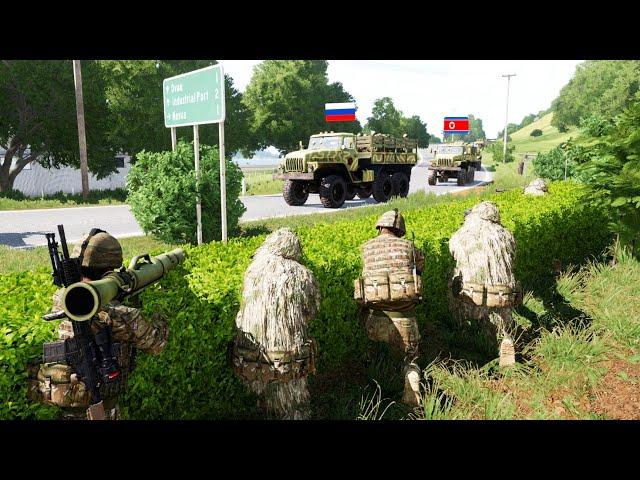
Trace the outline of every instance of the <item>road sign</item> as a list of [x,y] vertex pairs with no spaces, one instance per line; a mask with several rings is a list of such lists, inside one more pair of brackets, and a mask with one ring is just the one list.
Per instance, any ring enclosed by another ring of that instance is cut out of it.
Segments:
[[444,117],[444,125],[443,134],[469,134],[469,117]]
[[164,124],[166,128],[224,122],[225,118],[225,101],[224,76],[221,64],[217,64],[209,67],[168,78],[163,81]]

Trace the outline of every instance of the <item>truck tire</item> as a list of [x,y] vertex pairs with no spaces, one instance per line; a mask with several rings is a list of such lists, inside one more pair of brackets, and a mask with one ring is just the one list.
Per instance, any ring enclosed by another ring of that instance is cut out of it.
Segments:
[[355,197],[357,192],[355,187],[352,183],[351,185],[347,185],[347,193],[345,199],[346,200],[353,200]]
[[372,193],[374,198],[377,202],[382,203],[387,202],[391,196],[393,192],[393,186],[391,181],[391,177],[386,173],[381,172],[374,181],[372,185]]
[[356,189],[357,196],[361,199],[366,199],[370,197],[372,193],[372,189],[371,185],[366,187],[361,187]]
[[467,171],[463,169],[462,168],[459,172],[458,170],[457,179],[457,185],[460,186],[464,186],[466,179],[467,175]]
[[300,206],[305,204],[308,198],[309,194],[305,189],[303,182],[298,181],[286,180],[284,184],[283,191],[283,196],[287,204],[293,206]]
[[469,183],[471,183],[474,181],[475,177],[475,168],[471,167],[469,171]]
[[437,181],[437,177],[436,172],[435,170],[429,170],[427,179],[429,185],[436,185]]
[[344,179],[338,175],[330,175],[322,179],[320,186],[319,193],[322,204],[326,208],[339,208],[344,204],[347,192],[347,185]]
[[393,194],[403,198],[407,197],[409,190],[409,183],[410,185],[409,177],[405,173],[401,172],[396,172],[391,176],[391,180],[393,187]]

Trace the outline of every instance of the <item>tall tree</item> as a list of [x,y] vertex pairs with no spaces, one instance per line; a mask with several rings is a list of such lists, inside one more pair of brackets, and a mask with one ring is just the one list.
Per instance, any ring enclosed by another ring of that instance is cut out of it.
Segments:
[[566,86],[562,88],[558,97],[552,102],[553,115],[552,125],[562,130],[571,125],[579,125],[582,118],[596,114],[611,117],[621,112],[633,99],[638,97],[638,92],[640,88],[640,60],[592,60],[579,64],[574,75]]
[[[0,159],[0,192],[6,192],[12,189],[16,177],[29,162],[36,161],[48,167],[58,167],[64,165],[79,167],[79,149],[76,124],[72,60],[32,60],[26,61],[2,60],[0,64],[0,145],[7,151]],[[107,131],[112,122],[105,97],[105,77],[96,61],[82,61],[83,83],[89,170],[101,178],[116,170],[114,159],[115,147],[108,135]]]
[[403,122],[402,130],[406,133],[409,138],[417,140],[419,148],[426,148],[430,142],[430,136],[427,130],[426,123],[422,122],[419,116],[415,115],[409,118],[403,118]]
[[374,102],[372,114],[368,119],[364,131],[369,132],[374,131],[399,137],[406,133],[409,138],[416,139],[421,148],[428,146],[431,137],[428,133],[426,123],[423,122],[419,116],[405,117],[402,111],[398,110],[390,97],[382,97]]
[[[142,150],[151,151],[168,150],[171,146],[169,129],[165,128],[163,120],[162,87],[163,79],[216,64],[216,60],[110,60],[100,62],[108,80],[107,95],[110,110],[115,119],[109,134],[114,143],[118,143],[121,149],[133,156]],[[250,133],[250,113],[242,101],[242,94],[234,88],[232,79],[225,75],[225,143],[226,151],[230,156],[239,151],[248,156],[261,146]],[[218,125],[202,125],[199,130],[201,143],[215,146],[218,142]],[[189,141],[193,140],[192,128],[182,127],[177,129],[178,139]]]
[[341,83],[329,83],[327,74],[328,62],[317,60],[267,60],[254,67],[253,75],[243,97],[243,102],[252,114],[251,131],[263,146],[272,145],[282,152],[298,149],[298,141],[308,139],[310,135],[326,130],[357,132],[361,129],[359,122],[342,122],[338,124],[326,123],[324,115],[325,103],[353,102],[354,98],[344,89]]

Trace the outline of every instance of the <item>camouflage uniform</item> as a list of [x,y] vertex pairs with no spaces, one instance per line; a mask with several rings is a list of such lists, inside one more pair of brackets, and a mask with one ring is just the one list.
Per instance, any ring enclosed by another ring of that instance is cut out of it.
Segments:
[[[365,331],[371,340],[388,343],[396,354],[402,356],[405,367],[405,377],[408,372],[417,370],[416,360],[419,354],[420,335],[415,310],[417,299],[407,300],[395,300],[379,301],[373,304],[365,304],[361,317]],[[362,246],[364,266],[363,271],[364,279],[397,274],[405,274],[409,279],[413,277],[414,261],[417,270],[418,280],[424,264],[424,256],[410,241],[399,238],[405,234],[404,218],[396,210],[387,212],[381,216],[376,225],[377,229],[388,228],[391,232],[382,232]],[[405,386],[405,402],[416,403],[418,398]]]
[[497,348],[499,342],[500,360],[501,366],[515,363],[515,349],[512,336],[515,328],[511,310],[522,302],[522,288],[515,278],[513,271],[515,256],[515,240],[512,234],[502,226],[498,209],[494,203],[485,201],[465,213],[465,222],[461,228],[451,236],[449,245],[450,251],[456,261],[456,266],[450,274],[448,295],[451,312],[461,324],[470,321],[476,321],[490,344]]
[[[94,334],[103,326],[110,326],[118,363],[121,369],[119,380],[113,384],[101,386],[100,390],[107,418],[114,420],[119,418],[117,396],[124,388],[129,374],[133,368],[137,348],[148,354],[159,354],[163,349],[168,339],[168,330],[166,321],[160,314],[154,314],[151,319],[145,319],[139,309],[113,301],[102,308],[90,322],[91,329]],[[30,399],[61,407],[65,419],[86,419],[86,410],[91,402],[90,392],[68,365],[56,363],[47,363],[29,366],[29,385],[28,394]],[[122,255],[120,246],[114,238],[105,234],[99,234],[91,238],[96,241],[87,245],[82,266],[97,268],[103,267],[112,268],[122,265]],[[70,320],[63,320],[58,327],[58,339],[63,340],[73,337],[73,327]],[[54,292],[52,312],[62,311],[61,299],[64,287]],[[106,242],[111,248],[111,252],[100,251],[100,246]],[[77,256],[80,250],[77,245],[72,255]]]

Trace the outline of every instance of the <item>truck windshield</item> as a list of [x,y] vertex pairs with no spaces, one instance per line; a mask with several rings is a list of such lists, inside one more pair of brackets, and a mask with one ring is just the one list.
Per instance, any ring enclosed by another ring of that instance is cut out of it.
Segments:
[[463,147],[461,146],[451,146],[439,145],[437,149],[437,153],[441,155],[449,155],[447,154],[455,155],[459,155],[463,153]]
[[329,136],[325,137],[311,137],[308,148],[311,150],[318,149],[339,149],[340,145],[340,136]]

